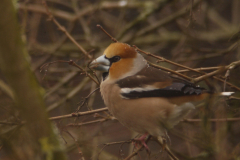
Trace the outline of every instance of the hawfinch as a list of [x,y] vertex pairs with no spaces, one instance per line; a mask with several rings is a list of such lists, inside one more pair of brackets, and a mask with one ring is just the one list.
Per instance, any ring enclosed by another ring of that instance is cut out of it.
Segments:
[[[166,129],[170,128],[177,124],[181,119],[189,113],[189,111],[195,108],[191,102],[203,100],[211,93],[205,89],[195,85],[181,78],[172,76],[161,70],[149,66],[143,56],[136,51],[136,49],[128,45],[128,44],[116,42],[111,44],[104,52],[105,53],[90,64],[90,67],[103,72],[103,79],[100,88],[101,94],[105,103],[109,110],[123,125],[136,132],[143,134],[144,135],[138,139],[148,150],[148,148],[144,140],[147,135],[150,135],[159,139],[166,136]],[[233,92],[223,92],[227,95],[231,94]]]

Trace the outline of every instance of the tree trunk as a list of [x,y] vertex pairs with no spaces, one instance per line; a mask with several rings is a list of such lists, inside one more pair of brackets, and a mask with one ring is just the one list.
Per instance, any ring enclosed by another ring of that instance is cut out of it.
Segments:
[[30,160],[45,159],[63,160],[67,158],[61,147],[57,137],[54,133],[51,123],[48,119],[48,117],[43,99],[43,90],[39,86],[33,73],[30,68],[30,63],[29,65],[30,58],[27,53],[25,46],[21,38],[21,33],[20,26],[17,20],[16,11],[13,6],[12,0],[1,0],[0,11],[0,62],[1,72],[3,72],[7,82],[11,88],[14,94],[14,104],[20,115],[21,119],[27,122],[18,131],[18,133],[10,139],[4,139],[2,136],[3,148],[10,157],[16,159],[28,159]]

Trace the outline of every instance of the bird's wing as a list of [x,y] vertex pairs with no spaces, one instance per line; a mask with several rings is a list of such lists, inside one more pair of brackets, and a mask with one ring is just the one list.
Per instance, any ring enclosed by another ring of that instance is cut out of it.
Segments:
[[205,89],[197,86],[183,79],[176,77],[171,76],[165,72],[161,70],[148,66],[144,68],[139,72],[135,75],[127,77],[116,82],[121,89],[121,96],[126,99],[133,99],[147,97],[176,97],[188,95],[199,95],[206,91]]

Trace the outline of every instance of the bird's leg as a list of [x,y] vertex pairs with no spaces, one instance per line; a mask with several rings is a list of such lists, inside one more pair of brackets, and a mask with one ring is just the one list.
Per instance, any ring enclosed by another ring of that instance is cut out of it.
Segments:
[[167,145],[167,141],[165,137],[162,137],[162,150],[166,150],[165,149]]
[[157,142],[162,146],[162,150],[165,150],[169,156],[169,158],[170,156],[172,160],[179,160],[171,151],[167,145],[166,141],[167,143],[165,136],[158,136],[157,138]]
[[[148,135],[148,133],[146,133],[139,138],[132,139],[136,142],[140,142],[146,149],[150,154],[150,150],[146,143],[145,144],[145,139]],[[136,143],[134,143],[134,144],[137,149]]]
[[159,143],[160,143],[162,147],[162,151],[164,151],[166,149],[167,145],[167,141],[165,137],[166,136],[160,136],[157,138]]
[[168,131],[165,131],[165,135],[166,139],[169,143],[171,146],[171,140],[167,132]]

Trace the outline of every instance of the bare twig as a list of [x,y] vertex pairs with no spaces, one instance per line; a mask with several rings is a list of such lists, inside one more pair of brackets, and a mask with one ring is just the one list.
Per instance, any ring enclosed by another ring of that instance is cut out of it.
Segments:
[[[27,5],[23,3],[19,3],[19,9],[22,10],[32,11],[33,12],[45,14],[47,15],[48,14],[46,10],[47,9],[41,6],[43,5],[31,4],[27,4]],[[52,14],[57,17],[59,17],[66,20],[73,21],[77,18],[74,17],[76,17],[75,15],[68,12],[62,10],[54,9],[55,10],[51,10]]]
[[199,77],[192,80],[195,84],[196,83],[203,80],[207,78],[223,72],[230,69],[234,69],[234,68],[239,66],[240,65],[240,61],[236,61],[234,62],[233,62],[229,65],[221,68],[215,71],[211,72]]
[[238,97],[230,96],[229,99],[232,100],[240,100],[240,98]]
[[188,26],[192,26],[193,20],[193,6],[194,0],[191,0],[190,14],[189,17],[189,22]]
[[[81,116],[105,111],[109,110],[107,108],[103,108],[101,109],[95,110],[83,112],[79,112],[75,114],[71,114],[60,116],[48,118],[51,120],[55,120],[68,118],[77,117],[77,116],[75,115],[80,113],[79,117],[80,116]],[[87,125],[96,123],[103,122],[110,120],[117,120],[116,118],[111,116],[112,117],[104,118],[100,119],[86,122],[78,123],[71,123],[66,126],[70,126],[68,127],[80,126]],[[209,122],[229,122],[240,121],[240,117],[235,117],[237,118],[224,118],[212,119],[208,119]],[[23,121],[19,123],[13,122],[8,122],[2,121],[0,124],[11,125],[21,125],[26,123]],[[183,119],[182,122],[202,122],[202,119]],[[228,99],[240,100],[240,98],[236,97],[231,97]]]
[[109,109],[106,107],[104,108],[98,109],[90,111],[83,112],[79,112],[65,115],[54,117],[48,118],[51,120],[55,120],[67,118],[77,117],[90,114],[96,113],[104,111],[106,111]]
[[59,61],[55,61],[48,63],[45,64],[40,67],[40,73],[43,69],[43,68],[47,67],[48,68],[51,64],[58,63],[68,63],[68,64],[76,67],[82,71],[91,79],[97,84],[100,85],[100,83],[94,79],[91,75],[80,66],[75,63],[75,62],[71,60],[67,61],[61,60],[57,60]]
[[99,157],[104,148],[108,146],[117,144],[121,144],[121,146],[125,143],[130,143],[133,141],[131,140],[129,140],[127,141],[114,142],[108,143],[103,144],[103,146],[98,154],[98,158]]
[[67,130],[63,131],[65,132],[74,140],[76,147],[77,145],[78,151],[78,152],[83,159],[84,159],[82,151],[78,143],[78,140],[74,138],[74,136]]
[[68,100],[70,99],[75,95],[84,87],[85,87],[86,84],[89,80],[89,78],[85,77],[87,78],[85,78],[80,82],[82,83],[80,83],[64,97],[52,104],[53,105],[48,106],[47,111],[50,111],[56,108],[67,101]]
[[149,56],[153,57],[162,61],[165,62],[172,64],[176,66],[180,66],[179,67],[187,69],[201,74],[203,73],[197,70],[195,70],[189,67],[179,64],[164,58],[150,53],[148,52],[146,52],[138,48],[137,46],[133,45],[134,48],[136,48],[136,50]]
[[161,9],[168,3],[172,1],[173,0],[161,0],[159,1],[159,0],[154,2],[157,4],[153,6],[148,8],[142,12],[141,13],[138,17],[133,20],[125,26],[124,27],[120,32],[117,37],[117,39],[121,39],[126,32],[128,31],[134,26],[145,20],[147,17],[156,11]]
[[240,90],[240,88],[228,82],[225,82],[225,80],[223,80],[215,76],[212,77],[217,80],[227,84],[228,85],[232,88],[237,89],[239,92]]
[[114,117],[110,118],[104,118],[97,120],[89,121],[89,122],[75,123],[71,123],[66,126],[68,127],[77,127],[86,125],[98,123],[103,122],[110,120],[116,120],[116,118]]
[[[40,66],[46,61],[52,57],[53,53],[55,53],[61,46],[62,48],[62,46],[67,39],[67,36],[65,35],[63,35],[57,42],[52,45],[50,46],[52,46],[49,50],[48,55],[41,59],[37,62],[35,63],[33,67],[35,69],[33,70],[39,69]],[[68,28],[68,32],[71,33],[71,32],[74,27],[74,23],[70,23],[69,27]],[[36,46],[36,44],[37,43],[32,43],[35,44],[34,46]]]
[[[175,12],[163,19],[158,21],[152,25],[148,26],[147,27],[142,29],[136,33],[136,37],[138,37],[150,32],[156,29],[161,27],[162,26],[171,22],[172,21],[173,21],[178,18],[185,15],[190,11],[184,7],[185,8],[180,9],[180,10]],[[201,1],[199,0],[195,0],[193,6],[194,7],[198,5]]]
[[[201,71],[215,70],[220,68],[222,67],[202,67],[200,68],[194,68],[194,70]],[[188,72],[191,70],[186,69],[184,70],[177,70],[176,72],[180,73],[184,72]]]
[[[208,119],[209,122],[227,122],[240,121],[240,117],[236,118],[222,118],[218,119],[220,118],[216,119]],[[181,121],[185,122],[201,122],[204,120],[200,119],[185,119]],[[239,99],[240,101],[240,98],[238,98]]]
[[[144,148],[144,147],[142,144],[139,148],[127,157],[123,160],[129,160],[136,155],[137,155],[140,150]],[[146,145],[149,140],[150,140],[151,136],[148,136],[147,140],[145,141]]]
[[[181,60],[181,58],[176,61],[178,62],[182,62],[189,61],[200,60],[212,58],[222,56],[232,52],[233,51],[239,46],[239,42],[236,42],[234,43],[226,49],[222,50],[218,50],[214,51],[215,50],[209,51],[207,52],[214,52],[216,53],[212,53],[206,54],[192,58],[182,58]],[[200,48],[201,53],[202,52],[207,51],[205,50],[201,50]]]
[[82,106],[86,103],[87,103],[88,100],[90,96],[98,90],[101,89],[99,87],[97,88],[91,92],[88,96],[86,96],[81,104],[76,111],[77,112],[79,112]]
[[49,95],[53,93],[63,85],[65,84],[73,78],[79,73],[75,71],[73,71],[71,72],[66,75],[61,79],[60,80],[57,84],[52,87],[53,88],[48,89],[47,93],[44,95],[44,98],[48,97]]
[[93,74],[97,80],[100,85],[100,80],[99,80],[97,75],[95,71],[91,70],[93,69],[89,67],[91,66],[89,66],[91,62],[92,61],[90,61],[87,66],[87,67]]
[[20,122],[10,122],[4,121],[0,121],[0,124],[5,125],[21,125],[25,123],[24,121]]
[[157,139],[156,140],[162,147],[167,153],[172,160],[179,160],[172,152],[166,143],[165,145],[162,138],[161,137],[161,141],[159,138],[155,138],[153,139]]
[[91,79],[98,85],[100,85],[100,83],[93,78],[90,74],[81,67],[74,62],[75,61],[70,60],[69,63],[69,64],[74,66],[82,70],[83,71],[85,71],[85,74]]
[[[191,79],[190,79],[186,77],[186,79],[187,79],[195,83],[196,83],[208,77],[213,76],[213,78],[229,85],[229,86],[234,88],[240,91],[240,88],[228,82],[226,82],[223,80],[219,78],[214,76],[215,75],[222,72],[222,69],[221,71],[220,68],[216,71],[210,72],[212,73],[207,73],[201,72],[198,70],[196,70],[186,66],[173,62],[162,57],[157,56],[153,54],[146,52],[142,50],[141,50],[135,46],[134,46],[137,50],[147,55],[158,59],[164,62],[167,62],[174,65],[187,69],[191,71],[196,72],[201,74],[205,74],[202,76],[198,77],[199,78]],[[234,62],[228,66],[224,66],[227,67],[226,69],[223,69],[223,71],[227,70],[228,67],[229,69],[229,67],[234,65],[234,67],[232,69],[238,66],[239,66],[239,61],[235,61],[237,62]],[[168,71],[171,71],[173,73],[175,72],[170,70]],[[205,75],[207,75],[205,78],[204,75]],[[183,76],[181,75],[181,77],[185,77]],[[154,66],[157,67],[157,65]]]
[[60,24],[54,17],[49,10],[47,5],[45,1],[43,0],[42,2],[46,9],[47,13],[49,17],[54,23],[55,24],[56,24],[59,29],[60,30],[64,33],[65,33],[68,38],[79,48],[79,50],[83,51],[81,52],[84,53],[90,60],[92,57],[92,56],[88,54],[88,52],[79,44],[77,42],[68,32],[65,27]]
[[189,77],[178,72],[164,67],[157,65],[154,64],[150,62],[148,62],[149,65],[159,69],[166,70],[164,71],[170,72],[184,78],[191,81],[193,79]]
[[226,88],[226,84],[228,77],[229,79],[230,73],[230,69],[228,69],[225,74],[225,80],[223,88],[223,90],[224,92]]
[[105,28],[104,30],[102,26],[98,24],[97,27],[103,31],[109,38],[110,36],[110,39],[114,42],[119,42],[107,32],[106,32]]

